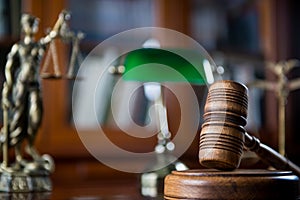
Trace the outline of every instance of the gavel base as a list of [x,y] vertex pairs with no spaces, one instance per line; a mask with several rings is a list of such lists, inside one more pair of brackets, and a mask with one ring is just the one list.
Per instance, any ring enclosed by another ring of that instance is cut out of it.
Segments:
[[299,186],[299,178],[288,171],[249,170],[245,170],[241,169],[233,171],[221,171],[200,169],[198,170],[174,171],[165,178],[164,193],[164,198],[167,200],[209,199],[232,199],[236,200],[251,199],[297,199]]

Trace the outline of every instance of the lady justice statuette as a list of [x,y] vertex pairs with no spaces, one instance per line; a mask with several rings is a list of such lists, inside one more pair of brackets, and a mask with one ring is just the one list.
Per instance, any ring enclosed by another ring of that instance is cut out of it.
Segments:
[[[24,34],[22,40],[15,44],[13,46],[7,57],[7,62],[5,68],[5,81],[3,85],[2,95],[3,121],[3,126],[1,130],[0,139],[1,150],[3,155],[0,170],[0,192],[31,192],[52,191],[52,185],[49,176],[54,170],[54,163],[51,155],[40,155],[34,146],[34,142],[42,121],[43,114],[42,97],[40,85],[40,67],[41,61],[47,48],[52,41],[57,38],[71,41],[78,36],[69,30],[66,23],[70,16],[68,12],[62,11],[59,15],[54,27],[45,36],[36,41],[34,37],[38,30],[39,19],[29,14],[23,14],[21,20],[21,27]],[[25,145],[25,150],[22,149]]]

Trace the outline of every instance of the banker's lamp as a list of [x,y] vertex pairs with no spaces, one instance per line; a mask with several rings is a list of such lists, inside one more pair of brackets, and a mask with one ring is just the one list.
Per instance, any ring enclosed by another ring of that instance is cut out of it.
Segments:
[[[207,83],[206,75],[203,66],[203,62],[210,62],[202,56],[197,54],[191,50],[164,49],[156,48],[143,48],[136,50],[132,51],[126,56],[125,61],[125,71],[123,75],[123,79],[129,81],[154,82],[188,82],[194,84],[198,84],[203,85]],[[188,59],[193,59],[194,63],[192,63],[184,57],[188,55]]]
[[[158,138],[158,142],[155,148],[158,163],[153,163],[153,165],[159,164],[160,166],[169,159],[175,146],[171,139],[171,134],[168,127],[167,114],[165,105],[162,99],[161,83],[172,82],[176,82],[200,85],[206,85],[214,82],[213,70],[215,65],[206,53],[183,49],[142,48],[129,52],[124,59],[124,71],[122,75],[123,80],[128,81],[138,81],[143,83],[145,95],[149,101],[152,101],[155,105],[155,110],[158,118],[159,132],[157,136]],[[143,173],[141,177],[141,193],[145,196],[157,197],[163,193],[163,178],[173,170],[184,170],[188,168],[182,162],[176,161],[159,170]]]

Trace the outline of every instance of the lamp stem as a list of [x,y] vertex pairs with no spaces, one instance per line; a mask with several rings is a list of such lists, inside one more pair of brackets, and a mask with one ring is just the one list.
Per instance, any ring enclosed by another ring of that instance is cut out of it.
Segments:
[[280,95],[278,99],[279,103],[278,101],[279,122],[279,129],[278,142],[279,152],[281,155],[285,155],[285,111],[286,97],[284,95]]

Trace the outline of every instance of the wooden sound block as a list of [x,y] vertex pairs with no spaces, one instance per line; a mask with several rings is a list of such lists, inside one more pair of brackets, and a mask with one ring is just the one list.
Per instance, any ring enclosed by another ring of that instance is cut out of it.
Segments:
[[240,200],[259,199],[265,200],[266,199],[297,199],[299,186],[299,178],[288,171],[249,170],[221,171],[212,170],[201,169],[197,170],[174,171],[165,178],[164,187],[164,198],[167,200],[182,200],[195,199],[200,200],[209,199],[213,200],[228,199]]

